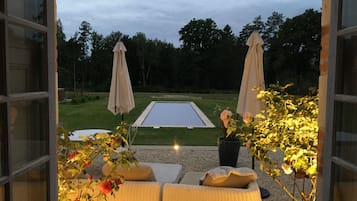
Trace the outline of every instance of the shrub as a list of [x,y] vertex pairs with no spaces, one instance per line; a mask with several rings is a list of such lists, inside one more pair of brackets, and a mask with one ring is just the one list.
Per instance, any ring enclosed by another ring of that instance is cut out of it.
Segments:
[[[63,128],[59,128],[57,137],[58,145],[57,151],[58,163],[58,198],[60,201],[64,200],[68,200],[74,196],[76,200],[103,200],[114,191],[119,190],[119,184],[123,183],[124,179],[114,180],[109,177],[102,176],[95,178],[87,171],[94,163],[100,160],[103,161],[112,167],[119,166],[130,168],[131,163],[138,164],[131,150],[117,151],[122,143],[127,144],[126,137],[128,133],[128,125],[126,122],[122,122],[116,128],[114,133],[96,133],[95,135],[83,138],[83,141],[79,142],[74,142],[69,139],[69,136],[73,133]],[[78,182],[77,179],[81,179],[86,178],[85,182]],[[98,188],[99,191],[90,190],[90,188]],[[93,192],[99,192],[97,194]]]
[[[279,178],[283,173],[288,174],[294,177],[301,174],[310,180],[311,186],[311,190],[307,193],[300,191],[298,192],[303,200],[316,200],[316,194],[317,161],[318,129],[317,119],[318,113],[318,101],[317,94],[312,90],[308,95],[302,96],[289,95],[285,90],[292,85],[288,84],[284,86],[272,85],[267,89],[259,92],[257,98],[263,102],[266,107],[249,122],[243,125],[235,124],[232,132],[236,132],[241,140],[244,142],[249,149],[251,154],[260,161],[260,168],[266,173],[271,176],[278,185],[294,200],[298,200],[293,193],[289,191],[285,184],[283,184]],[[284,155],[283,161],[278,160],[274,155],[280,150]],[[296,181],[294,178],[294,185],[297,185]]]

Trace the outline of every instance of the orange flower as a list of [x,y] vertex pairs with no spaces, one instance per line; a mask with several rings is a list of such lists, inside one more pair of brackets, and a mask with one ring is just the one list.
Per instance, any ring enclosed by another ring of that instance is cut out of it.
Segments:
[[88,179],[90,182],[93,178],[94,177],[90,174],[88,174]]
[[91,164],[91,162],[87,162],[84,166],[84,168],[89,168]]
[[69,157],[69,160],[73,159],[78,153],[78,151],[74,150],[76,151],[74,151],[70,153],[68,159]]
[[80,199],[79,198],[75,198],[75,200],[73,201],[80,201]]
[[120,146],[121,140],[119,137],[114,137],[110,138],[112,139],[112,144],[115,148],[116,147]]
[[121,142],[119,141],[121,141],[119,137],[113,137],[114,142],[119,143]]
[[112,184],[111,182],[107,180],[108,181],[105,181],[101,183],[100,182],[99,188],[100,186],[100,191],[105,194],[107,194],[111,192],[112,188]]
[[246,148],[249,150],[251,147],[251,140],[248,140],[246,143]]
[[223,123],[225,128],[228,128],[228,126],[232,116],[232,112],[226,109],[222,111],[220,115],[220,119],[221,119]]
[[247,124],[251,122],[252,120],[252,119],[251,115],[252,117],[251,113],[247,112],[244,112],[243,117],[243,122]]

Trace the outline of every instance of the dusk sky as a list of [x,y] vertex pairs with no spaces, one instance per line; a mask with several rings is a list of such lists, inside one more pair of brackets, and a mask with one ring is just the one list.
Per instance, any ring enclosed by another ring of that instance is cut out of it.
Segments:
[[322,0],[147,0],[149,1],[138,0],[57,0],[57,16],[62,22],[67,39],[74,35],[83,20],[89,22],[94,30],[105,36],[109,34],[113,31],[119,31],[124,34],[132,36],[139,32],[145,33],[147,38],[152,39],[157,39],[172,43],[178,48],[180,44],[178,31],[189,22],[192,18],[201,19],[210,18],[214,20],[219,28],[223,28],[226,24],[230,25],[235,35],[238,35],[244,25],[251,23],[256,16],[261,15],[264,21],[275,11],[281,13],[286,17],[292,17],[301,14],[307,9],[311,8],[321,11]]

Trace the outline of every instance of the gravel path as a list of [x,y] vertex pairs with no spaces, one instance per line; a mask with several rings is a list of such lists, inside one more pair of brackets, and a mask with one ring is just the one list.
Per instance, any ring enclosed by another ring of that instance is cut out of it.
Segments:
[[[189,146],[181,147],[177,152],[170,146],[133,146],[132,149],[135,153],[135,155],[139,161],[144,162],[178,163],[182,165],[184,173],[190,171],[203,172],[215,167],[219,166],[218,152],[217,147],[213,146]],[[266,188],[272,194],[267,198],[263,201],[280,201],[291,200],[288,196],[274,181],[271,177],[267,175],[259,169],[259,162],[255,161],[255,170],[258,175],[258,182],[259,186]],[[245,147],[241,147],[238,159],[237,167],[252,167],[252,159]],[[293,189],[293,180],[289,177],[285,176],[280,180],[287,185],[289,189]],[[309,182],[307,179],[305,182],[305,189]],[[302,179],[299,180],[303,181]]]

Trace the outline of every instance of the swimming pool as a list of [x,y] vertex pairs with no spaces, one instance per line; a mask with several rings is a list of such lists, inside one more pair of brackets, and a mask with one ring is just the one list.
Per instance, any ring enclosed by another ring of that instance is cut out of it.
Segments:
[[211,128],[215,127],[202,111],[198,108],[196,104],[192,102],[170,102],[156,101],[152,101],[134,123],[133,126],[140,127],[152,127],[156,128],[163,127],[179,127],[196,128],[194,127],[203,128]]

